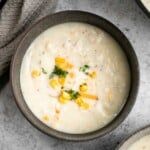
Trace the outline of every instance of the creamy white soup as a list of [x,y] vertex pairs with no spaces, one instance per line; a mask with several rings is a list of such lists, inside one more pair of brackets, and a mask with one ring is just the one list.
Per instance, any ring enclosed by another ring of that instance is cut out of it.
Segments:
[[148,136],[145,136],[140,139],[133,144],[127,149],[130,150],[150,150],[150,135],[146,135]]
[[150,11],[150,0],[141,0],[145,7]]
[[90,132],[101,128],[108,124],[119,112],[123,106],[129,93],[130,85],[130,71],[126,56],[117,42],[108,34],[102,30],[91,25],[76,22],[74,23],[64,23],[50,28],[38,36],[30,45],[23,59],[21,69],[20,80],[22,92],[25,100],[28,106],[35,116],[48,126],[60,131],[68,133],[75,133],[73,134]]

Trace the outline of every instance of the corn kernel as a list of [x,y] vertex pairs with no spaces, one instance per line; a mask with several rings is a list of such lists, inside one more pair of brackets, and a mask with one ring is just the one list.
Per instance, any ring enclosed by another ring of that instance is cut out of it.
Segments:
[[55,60],[56,67],[57,66],[61,68],[61,69],[65,69],[66,67],[65,62],[65,58],[60,57],[56,57]]
[[66,61],[67,62],[62,63],[58,65],[61,69],[66,70],[70,69],[74,66],[73,65]]
[[65,58],[61,57],[57,57],[56,56],[55,61],[56,66],[57,66],[65,70],[70,69],[74,66],[73,65],[65,60]]
[[84,101],[82,97],[78,97],[80,98],[77,98],[75,102],[79,105],[78,106],[84,109],[89,109],[89,104],[85,102]]
[[49,84],[51,87],[55,89],[56,88],[59,86],[59,83],[57,79],[51,79],[49,82]]
[[63,104],[67,103],[71,98],[69,93],[65,91],[62,91],[59,97],[59,102],[61,102]]
[[69,93],[64,91],[61,93],[61,94],[64,99],[70,100],[71,98]]
[[61,63],[65,63],[65,58],[60,57],[56,57],[55,59],[55,63],[57,66],[57,62],[59,65]]
[[81,85],[80,86],[79,88],[81,92],[86,92],[88,89],[88,87],[86,83]]
[[80,97],[78,97],[75,102],[81,107],[82,106],[84,102],[82,98]]
[[65,83],[65,78],[62,77],[58,78],[58,80],[59,84],[63,86]]
[[41,75],[41,72],[38,70],[33,70],[31,73],[32,77],[35,78]]
[[65,104],[69,101],[61,96],[59,96],[59,102],[63,104]]
[[89,107],[89,104],[84,102],[84,104],[82,106],[83,109],[89,109],[90,105]]
[[89,76],[92,78],[96,78],[96,72],[94,71],[90,73],[89,72]]
[[48,115],[44,115],[42,119],[45,121],[49,121],[49,116]]

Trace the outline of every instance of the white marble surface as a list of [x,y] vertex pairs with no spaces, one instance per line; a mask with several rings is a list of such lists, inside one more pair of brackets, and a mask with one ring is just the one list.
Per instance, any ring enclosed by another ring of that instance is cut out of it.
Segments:
[[128,117],[118,128],[108,135],[102,138],[99,138],[92,141],[84,142],[73,143],[55,139],[43,134],[32,126],[22,115],[14,102],[9,82],[1,91],[0,94],[0,150],[114,150],[118,143],[130,135],[138,129],[147,125],[150,124],[150,60],[150,21],[136,4],[135,0],[71,0],[59,0],[56,11],[71,9],[83,10],[95,13],[104,17],[112,22],[123,31],[125,35],[129,38],[137,54],[139,61],[141,72],[140,87],[139,92],[136,103],[132,111]]

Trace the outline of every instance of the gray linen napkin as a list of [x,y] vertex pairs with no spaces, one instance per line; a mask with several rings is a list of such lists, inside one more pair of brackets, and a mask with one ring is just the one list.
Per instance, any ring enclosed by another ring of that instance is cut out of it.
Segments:
[[24,31],[32,24],[40,18],[55,11],[55,8],[57,4],[57,0],[7,0],[5,4],[0,12],[0,76],[4,73],[6,69],[9,65],[11,58],[11,57],[16,49],[17,46],[21,38],[24,34]]

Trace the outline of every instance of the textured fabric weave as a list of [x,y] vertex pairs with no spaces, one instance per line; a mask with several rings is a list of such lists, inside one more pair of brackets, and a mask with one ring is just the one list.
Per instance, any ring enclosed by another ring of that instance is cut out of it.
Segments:
[[17,45],[24,33],[25,29],[26,29],[37,20],[42,17],[55,11],[55,8],[57,4],[57,0],[7,0],[5,4],[0,12],[0,77],[5,71],[5,70],[9,64],[11,59],[11,57],[16,49]]

